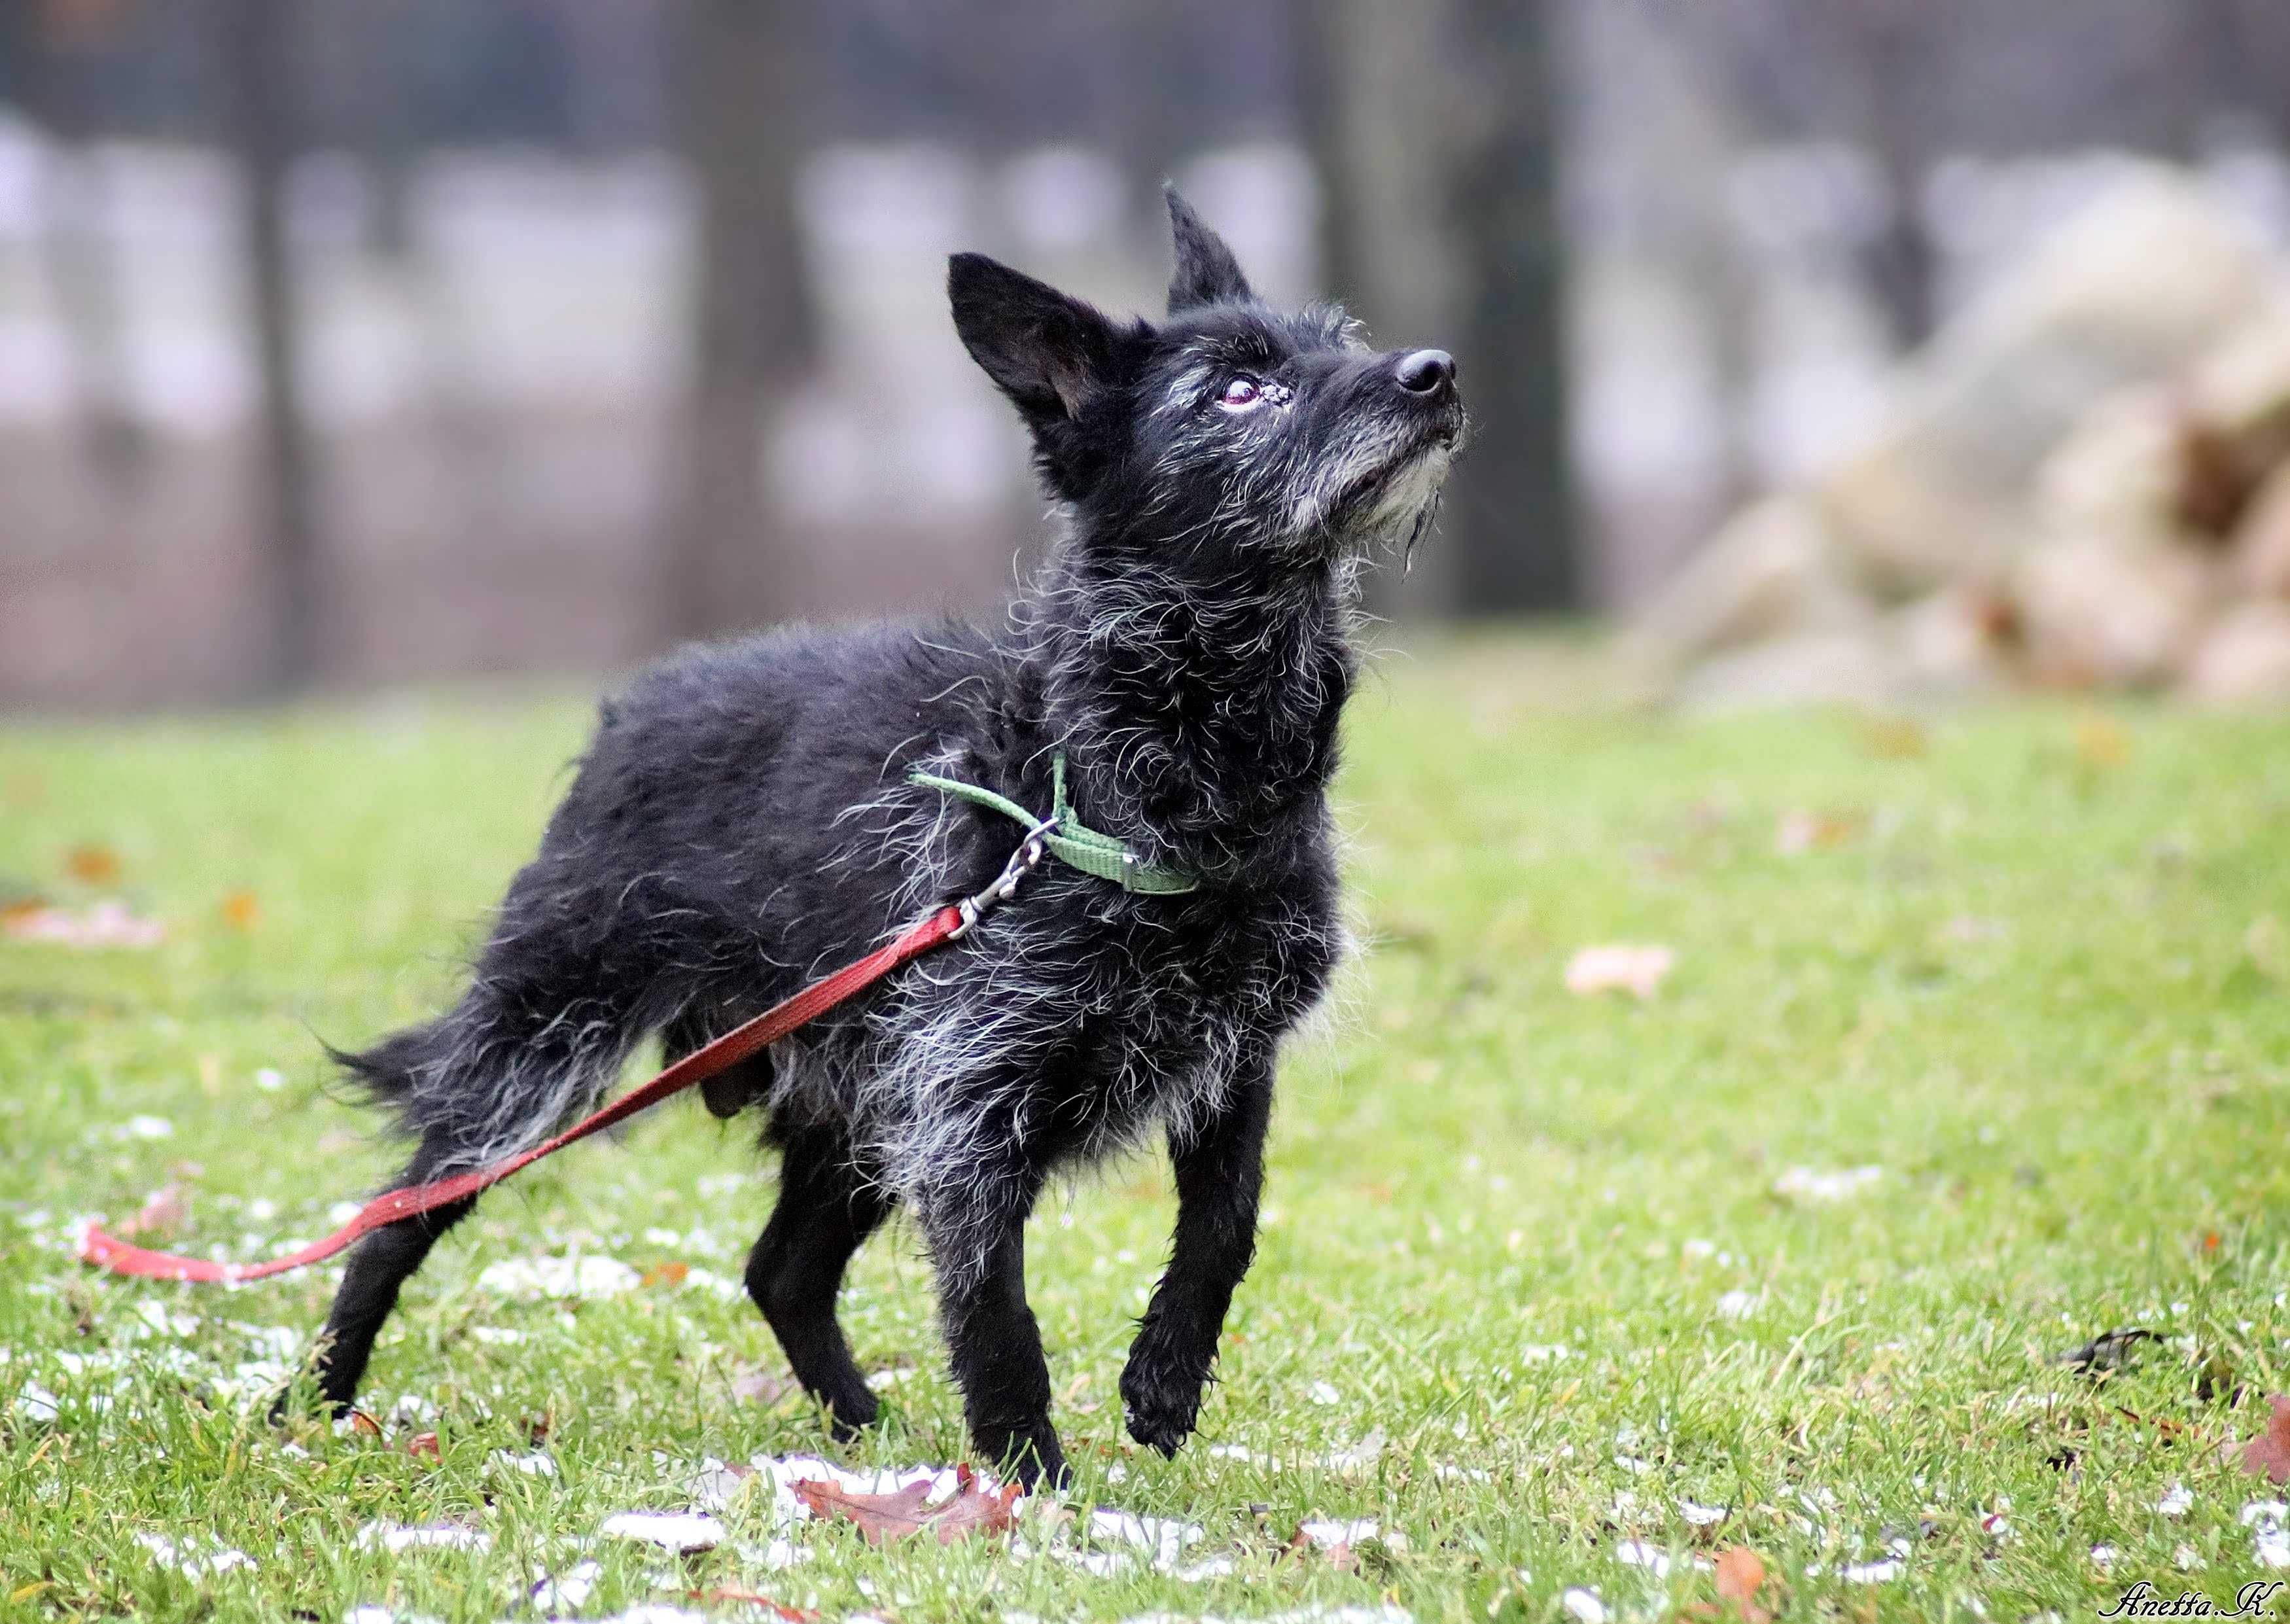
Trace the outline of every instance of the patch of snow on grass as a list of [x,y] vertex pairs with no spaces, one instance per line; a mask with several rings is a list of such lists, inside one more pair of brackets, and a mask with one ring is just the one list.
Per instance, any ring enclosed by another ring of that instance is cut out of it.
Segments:
[[593,1300],[618,1296],[637,1288],[641,1283],[640,1272],[621,1260],[608,1257],[573,1254],[497,1260],[479,1275],[479,1289],[515,1300],[569,1299]]
[[532,1596],[534,1608],[546,1614],[576,1611],[587,1604],[603,1571],[600,1564],[593,1560],[582,1560],[564,1574],[543,1577],[532,1588]]
[[1573,1587],[1564,1592],[1560,1599],[1561,1607],[1567,1616],[1581,1624],[1605,1624],[1610,1614],[1602,1600],[1595,1591],[1582,1587]]
[[180,1540],[157,1532],[143,1532],[136,1534],[136,1542],[151,1553],[156,1564],[177,1572],[194,1581],[238,1570],[252,1570],[256,1564],[252,1558],[242,1550],[188,1535]]
[[1820,1171],[1803,1165],[1789,1168],[1773,1186],[1774,1195],[1830,1204],[1848,1199],[1882,1180],[1885,1170],[1874,1164],[1838,1171]]
[[604,1536],[650,1544],[672,1552],[689,1553],[712,1549],[727,1537],[725,1525],[714,1516],[701,1513],[670,1513],[632,1511],[618,1513],[607,1517],[598,1532]]
[[446,1549],[484,1551],[492,1548],[492,1536],[484,1531],[459,1524],[444,1523],[407,1525],[380,1521],[367,1522],[359,1531],[356,1541],[360,1549],[383,1549],[395,1556],[416,1549]]

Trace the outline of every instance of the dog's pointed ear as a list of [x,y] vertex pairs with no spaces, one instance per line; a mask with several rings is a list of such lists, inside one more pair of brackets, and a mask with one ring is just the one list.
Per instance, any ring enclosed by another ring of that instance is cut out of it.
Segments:
[[1141,328],[1124,328],[1092,306],[983,255],[965,252],[950,256],[948,292],[957,331],[971,356],[1039,432],[1077,419],[1100,393],[1127,380],[1141,348]]
[[1168,312],[1173,316],[1193,308],[1219,303],[1252,301],[1256,298],[1229,246],[1170,184],[1163,188],[1173,228],[1175,258],[1168,294]]

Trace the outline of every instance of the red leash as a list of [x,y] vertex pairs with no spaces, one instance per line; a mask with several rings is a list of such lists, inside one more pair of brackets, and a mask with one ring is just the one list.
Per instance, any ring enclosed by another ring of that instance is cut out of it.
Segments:
[[333,1256],[371,1231],[470,1197],[538,1161],[715,1076],[830,1011],[914,959],[965,933],[981,913],[1014,892],[1016,882],[1040,860],[1042,846],[1038,830],[1021,846],[997,884],[973,899],[943,907],[885,946],[822,979],[677,1062],[625,1096],[534,1148],[486,1166],[378,1196],[336,1232],[292,1253],[256,1264],[235,1264],[145,1250],[89,1227],[81,1241],[82,1260],[123,1276],[233,1284],[285,1273]]

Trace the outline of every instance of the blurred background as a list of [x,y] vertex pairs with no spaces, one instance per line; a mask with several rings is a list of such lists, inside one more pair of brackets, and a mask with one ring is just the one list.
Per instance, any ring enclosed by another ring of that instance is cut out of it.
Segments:
[[484,673],[609,670],[678,640],[785,618],[998,606],[1045,534],[1019,432],[955,342],[942,304],[942,255],[980,247],[1109,306],[1154,309],[1167,263],[1158,182],[1174,176],[1277,301],[1333,292],[1389,343],[1451,348],[1482,431],[1412,580],[1380,588],[1402,640],[1453,617],[1600,613],[1629,626],[1632,669],[1686,703],[1843,697],[1882,702],[2028,684],[2127,684],[2231,699],[2290,693],[2289,8],[2274,0],[0,0],[0,705],[21,711],[208,704]]

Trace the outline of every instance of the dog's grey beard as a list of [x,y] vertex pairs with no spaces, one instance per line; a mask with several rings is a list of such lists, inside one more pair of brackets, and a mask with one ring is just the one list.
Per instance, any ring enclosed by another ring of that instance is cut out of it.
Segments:
[[[1429,528],[1453,458],[1453,447],[1434,443],[1407,455],[1405,462],[1388,478],[1371,506],[1339,521],[1334,534],[1340,551],[1351,556],[1366,556],[1387,551],[1400,554],[1404,570],[1411,568],[1414,548]],[[1299,517],[1316,524],[1325,519],[1325,502],[1365,475],[1381,468],[1395,449],[1387,443],[1365,446],[1329,470],[1323,470],[1298,505]]]

